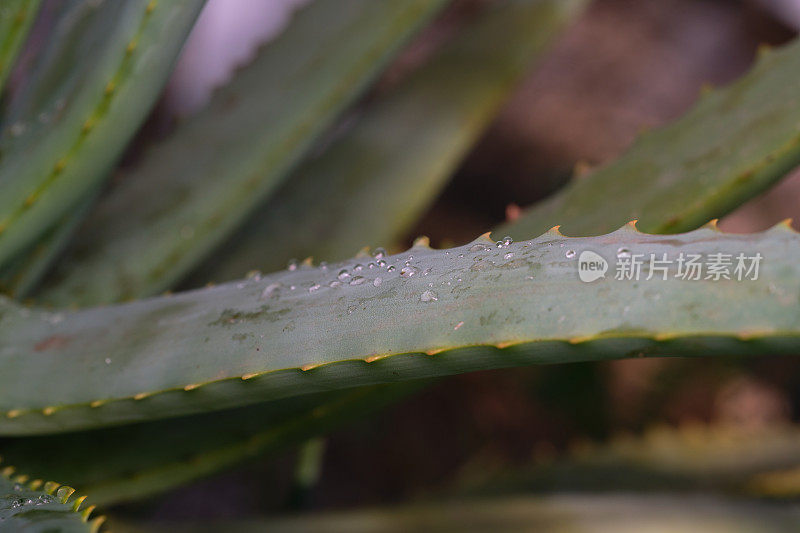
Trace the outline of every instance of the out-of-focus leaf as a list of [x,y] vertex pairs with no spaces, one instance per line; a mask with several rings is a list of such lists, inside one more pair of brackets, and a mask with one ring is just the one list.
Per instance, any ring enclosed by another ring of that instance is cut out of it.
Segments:
[[122,300],[166,290],[224,240],[283,179],[338,114],[376,76],[401,45],[443,5],[443,0],[399,0],[387,3],[370,0],[316,0],[299,11],[282,35],[262,48],[252,63],[238,72],[231,82],[217,92],[206,109],[179,124],[172,136],[148,150],[136,167],[123,176],[121,184],[102,201],[78,234],[74,253],[61,262],[54,286],[44,292],[43,299],[54,304],[93,303]]
[[194,278],[202,283],[235,279],[252,269],[272,271],[284,268],[288,259],[312,256],[323,261],[341,260],[363,245],[389,245],[402,236],[431,202],[458,163],[495,114],[522,75],[555,34],[576,12],[583,2],[556,0],[526,0],[500,3],[480,13],[432,59],[387,93],[369,105],[353,122],[352,126],[327,146],[322,154],[303,165],[216,258],[214,265],[199,272]]
[[[275,453],[370,413],[418,389],[420,383],[407,383],[391,387],[375,386],[323,394],[309,395],[227,411],[113,428],[53,436],[0,440],[0,447],[6,460],[32,475],[68,480],[80,491],[89,494],[89,503],[104,505],[148,496],[218,471],[243,460],[267,453]],[[57,444],[60,453],[50,453]]]
[[0,134],[0,267],[21,253],[96,188],[145,117],[160,92],[183,42],[203,4],[203,0],[100,2],[69,0],[40,56],[6,108],[2,118],[5,129]]
[[719,425],[703,426],[695,424],[676,428],[661,426],[651,428],[639,437],[621,433],[602,445],[589,442],[576,443],[568,454],[559,458],[542,458],[530,467],[517,469],[513,472],[491,472],[487,469],[469,468],[455,489],[459,495],[480,496],[537,491],[547,492],[604,491],[716,491],[763,496],[777,494],[768,490],[763,481],[798,467],[800,463],[800,427],[785,425],[768,426],[756,429]]
[[[285,533],[294,532],[313,533],[330,531],[397,533],[412,531],[515,532],[519,531],[565,533],[668,533],[698,531],[713,533],[795,533],[800,519],[800,511],[794,506],[774,506],[747,500],[664,494],[653,495],[621,494],[596,496],[564,494],[546,497],[518,495],[501,499],[462,499],[389,508],[331,512],[253,521],[194,523],[181,527],[169,526],[169,532],[221,532],[242,533],[267,531]],[[115,523],[114,530],[126,533],[145,530]],[[157,525],[148,525],[147,531],[162,532]]]
[[5,0],[0,7],[0,92],[4,86],[19,51],[37,14],[40,0]]
[[623,156],[583,178],[576,179],[561,192],[534,207],[514,222],[498,229],[499,234],[520,238],[539,233],[558,223],[566,234],[585,236],[605,233],[632,219],[638,219],[642,230],[653,233],[670,233],[691,230],[728,212],[764,190],[800,163],[800,49],[800,40],[778,50],[762,52],[751,72],[727,88],[706,93],[691,111],[671,124],[643,135]]

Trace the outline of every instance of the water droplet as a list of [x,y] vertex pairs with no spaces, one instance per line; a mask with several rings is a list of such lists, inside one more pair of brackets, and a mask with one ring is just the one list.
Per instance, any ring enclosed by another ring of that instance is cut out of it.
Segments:
[[458,253],[458,258],[463,258],[464,256],[463,252],[462,254],[461,252],[459,255]]
[[402,269],[401,269],[400,273],[401,277],[411,277],[418,273],[419,269],[413,266],[407,266]]
[[496,246],[499,248],[508,247],[513,241],[511,237],[510,236],[506,236],[501,240],[496,242]]
[[372,256],[376,259],[383,259],[386,255],[386,251],[383,247],[380,247],[376,248]]
[[288,261],[287,269],[290,271],[294,271],[297,270],[298,266],[298,260],[293,258]]
[[394,272],[396,269],[396,267],[392,265],[391,265],[387,268],[387,272]]
[[356,272],[360,272],[362,269],[363,271],[363,265],[359,264],[357,264],[353,267],[353,271]]
[[570,259],[575,257],[576,253],[574,250],[567,250],[565,254],[566,258]]
[[289,288],[291,289],[289,290],[293,290],[292,291],[296,289],[296,286],[295,285],[291,285]]
[[319,268],[323,270],[327,270],[328,268],[328,263],[324,261],[323,261],[319,263]]
[[482,244],[473,244],[469,249],[469,251],[473,252],[486,251],[486,246]]
[[261,295],[261,299],[269,298],[277,295],[278,292],[281,287],[281,284],[276,282],[270,284],[263,290]]
[[334,280],[329,283],[329,287],[334,288],[339,287],[341,284],[342,283],[336,280]]
[[373,269],[377,267],[376,266],[375,263],[371,262],[367,265],[368,270],[369,269]]
[[379,277],[378,277],[373,281],[373,285],[376,287],[380,286],[382,283],[382,279]]
[[630,250],[624,247],[620,247],[617,251],[617,258],[619,259],[626,258],[630,258],[631,254]]
[[426,276],[432,272],[432,268],[430,266],[423,271],[423,276]]
[[377,266],[381,268],[387,267],[386,266],[387,264],[385,260],[382,259],[377,261]]
[[420,301],[426,303],[436,301],[438,300],[438,295],[435,291],[429,290],[427,290],[422,293],[420,297]]
[[318,283],[316,283],[309,287],[309,292],[313,292],[319,290],[321,287],[322,286]]
[[352,277],[347,269],[343,269],[338,273],[337,277],[339,281],[343,282],[347,281]]
[[514,255],[514,253],[513,252],[509,252],[504,255],[504,259],[511,259]]
[[356,276],[354,277],[353,277],[349,284],[352,285],[358,285],[363,284],[366,280],[364,277],[360,276]]

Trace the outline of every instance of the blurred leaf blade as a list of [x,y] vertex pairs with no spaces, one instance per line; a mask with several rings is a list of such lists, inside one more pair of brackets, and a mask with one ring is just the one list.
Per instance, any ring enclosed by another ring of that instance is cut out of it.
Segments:
[[42,235],[33,248],[15,258],[4,268],[0,270],[0,292],[17,299],[28,297],[45,276],[52,263],[66,247],[73,234],[94,202],[96,194],[92,194],[77,207],[74,212],[67,214],[63,219],[56,222],[55,226]]
[[529,466],[503,472],[492,473],[480,468],[467,468],[461,482],[457,483],[452,492],[465,496],[481,496],[527,492],[607,492],[702,491],[762,497],[772,495],[767,491],[758,491],[760,481],[777,472],[790,470],[800,465],[800,428],[796,425],[774,424],[756,429],[716,423],[707,425],[693,423],[677,427],[653,426],[640,435],[616,434],[606,443],[577,442],[561,457],[540,457]]
[[[263,531],[315,533],[333,531],[372,531],[386,533],[409,531],[456,531],[478,532],[490,529],[494,531],[549,531],[561,533],[617,533],[624,531],[670,532],[681,531],[706,531],[712,533],[789,533],[795,531],[800,515],[796,507],[767,505],[760,502],[740,499],[668,494],[642,495],[637,494],[579,495],[569,493],[550,496],[534,496],[519,494],[503,498],[457,499],[386,507],[327,512],[297,516],[276,517],[271,519],[202,523],[194,522],[183,528],[170,526],[169,532],[199,532],[224,530],[234,533],[245,533]],[[114,531],[135,532],[137,528],[115,523]]]
[[[734,235],[707,228],[675,237],[641,234],[628,226],[604,237],[567,238],[551,232],[529,241],[496,245],[485,239],[459,248],[434,251],[420,243],[406,253],[386,257],[386,269],[373,275],[356,267],[360,259],[318,268],[303,266],[256,279],[128,304],[68,312],[28,309],[3,299],[0,329],[4,335],[0,361],[6,371],[0,377],[0,430],[4,435],[63,431],[214,410],[299,394],[525,364],[592,360],[647,355],[688,355],[796,353],[798,288],[797,233],[782,225],[762,234]],[[612,261],[621,247],[648,253],[724,253],[766,257],[757,280],[733,281],[658,279],[648,284],[609,279],[594,284],[578,280],[576,257],[587,248]],[[605,308],[600,314],[587,310],[586,302]],[[26,383],[47,384],[35,394]],[[747,300],[748,307],[730,304]],[[78,373],[74,362],[83,361]]]
[[[52,289],[45,292],[42,298],[55,303],[116,301],[159,292],[168,288],[231,233],[264,197],[268,196],[337,115],[371,81],[402,44],[445,3],[441,0],[403,0],[396,2],[374,2],[366,0],[316,0],[298,12],[286,30],[276,40],[265,45],[251,64],[239,71],[229,84],[219,89],[206,109],[184,121],[163,143],[149,150],[141,162],[90,216],[78,238],[72,262],[67,257]],[[155,187],[161,194],[152,196]]]
[[0,92],[3,89],[19,52],[38,11],[40,0],[7,0],[0,9]]
[[0,163],[0,266],[28,247],[71,209],[104,178],[156,100],[187,35],[203,4],[203,0],[179,0],[172,2],[154,2],[136,0],[128,2],[68,2],[41,56],[4,111],[3,119],[6,128],[0,136],[0,143],[4,156]]
[[[87,502],[97,505],[108,505],[147,497],[219,471],[243,461],[268,453],[276,453],[369,414],[419,389],[420,383],[406,383],[399,386],[375,386],[315,395],[310,395],[232,410],[122,427],[60,435],[2,440],[3,458],[31,475],[68,480],[80,491],[89,495]],[[60,453],[56,456],[48,452],[57,443]]]
[[[653,233],[674,233],[691,230],[712,219],[720,217],[770,186],[800,163],[800,104],[795,96],[800,88],[800,39],[779,49],[763,51],[751,71],[728,87],[707,92],[691,110],[676,121],[643,135],[619,158],[584,177],[575,179],[560,192],[528,210],[518,219],[499,228],[498,232],[520,238],[543,231],[559,223],[567,235],[597,235],[607,232],[631,219],[638,219],[641,230]],[[605,204],[602,209],[595,208],[599,202]]]
[[271,271],[282,269],[290,258],[312,257],[327,261],[341,260],[363,245],[395,243],[435,197],[456,166],[499,109],[522,76],[554,36],[578,12],[581,2],[545,1],[524,1],[497,4],[478,13],[437,55],[375,101],[354,119],[354,124],[325,148],[323,154],[300,166],[282,188],[239,233],[233,243],[222,252],[217,266],[200,271],[194,279],[219,282],[235,279],[252,269]]

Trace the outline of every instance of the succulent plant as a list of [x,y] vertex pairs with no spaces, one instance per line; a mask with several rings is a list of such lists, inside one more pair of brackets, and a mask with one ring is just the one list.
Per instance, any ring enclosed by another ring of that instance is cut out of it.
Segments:
[[[354,104],[404,44],[445,6],[445,0],[313,0],[200,110],[108,180],[118,161],[153,107],[204,1],[198,0],[62,1],[10,1],[0,7],[0,85],[8,81],[0,116],[0,389],[0,452],[23,473],[0,477],[0,527],[66,531],[95,529],[70,489],[29,481],[31,475],[66,482],[88,493],[90,503],[107,504],[144,497],[228,467],[241,459],[297,444],[418,390],[427,378],[493,368],[634,357],[796,354],[800,349],[800,238],[787,222],[759,234],[735,235],[719,231],[714,220],[769,187],[800,162],[800,43],[762,52],[752,71],[729,87],[708,92],[682,119],[643,135],[626,153],[494,231],[460,246],[433,250],[424,236],[403,252],[397,244],[439,191],[536,57],[583,5],[577,0],[509,0],[492,4],[407,77],[354,108]],[[712,276],[616,282],[612,271],[587,283],[579,277],[576,260],[586,251],[604,260],[677,254],[764,258],[750,279]],[[38,13],[47,38],[23,42]]]

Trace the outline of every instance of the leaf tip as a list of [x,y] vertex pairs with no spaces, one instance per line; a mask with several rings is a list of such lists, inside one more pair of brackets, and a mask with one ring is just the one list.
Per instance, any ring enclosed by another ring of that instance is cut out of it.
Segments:
[[426,236],[422,235],[414,239],[412,246],[412,248],[430,248],[430,239]]

